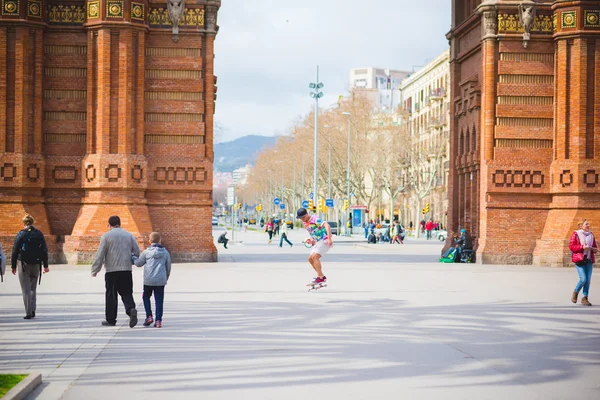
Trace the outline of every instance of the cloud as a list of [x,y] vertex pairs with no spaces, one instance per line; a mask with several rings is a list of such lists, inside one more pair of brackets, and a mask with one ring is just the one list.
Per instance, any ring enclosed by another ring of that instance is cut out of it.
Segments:
[[449,47],[445,35],[451,27],[451,0],[425,0],[421,1],[401,0],[305,0],[301,2],[288,0],[224,0],[218,15],[219,32],[215,46],[215,69],[219,85],[216,120],[223,126],[223,141],[250,134],[273,135],[283,133],[298,115],[308,113],[315,103],[309,96],[308,84],[315,81],[316,64],[320,65],[320,81],[325,84],[325,97],[320,105],[334,104],[338,95],[348,91],[349,69],[359,67],[372,66],[413,71],[413,66],[422,66]]

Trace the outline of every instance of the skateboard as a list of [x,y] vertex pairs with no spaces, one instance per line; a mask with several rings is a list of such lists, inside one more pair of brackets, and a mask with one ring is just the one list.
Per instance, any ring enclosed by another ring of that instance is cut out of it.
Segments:
[[327,287],[327,283],[311,283],[313,282],[309,283],[305,286],[309,287],[308,292],[312,291],[313,290],[317,290],[324,287]]

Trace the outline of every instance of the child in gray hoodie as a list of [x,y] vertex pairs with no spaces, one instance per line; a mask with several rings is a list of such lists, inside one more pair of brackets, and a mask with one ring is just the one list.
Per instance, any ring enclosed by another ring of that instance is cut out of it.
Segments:
[[[152,232],[150,236],[151,246],[143,251],[139,258],[133,256],[132,261],[138,267],[144,266],[144,282],[143,301],[146,313],[146,318],[143,326],[149,326],[154,322],[154,326],[158,328],[162,328],[162,323],[164,296],[164,288],[167,283],[171,270],[171,260],[169,252],[161,245],[161,235],[157,232]],[[156,321],[154,321],[150,301],[150,298],[154,292],[155,299],[156,315]]]

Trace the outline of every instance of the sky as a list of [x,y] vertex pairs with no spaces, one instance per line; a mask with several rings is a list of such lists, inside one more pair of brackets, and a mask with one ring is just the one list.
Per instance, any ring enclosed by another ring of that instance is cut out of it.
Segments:
[[417,70],[449,47],[445,36],[451,26],[451,0],[257,0],[222,0],[217,21],[220,28],[215,44],[215,73],[218,77],[218,94],[215,119],[217,142],[229,141],[250,134],[270,136],[288,134],[298,117],[307,114],[314,105],[308,85],[316,80],[316,65],[320,68],[320,80],[324,85],[324,96],[319,105],[326,108],[336,103],[338,96],[349,91],[349,69],[369,66],[410,71]]

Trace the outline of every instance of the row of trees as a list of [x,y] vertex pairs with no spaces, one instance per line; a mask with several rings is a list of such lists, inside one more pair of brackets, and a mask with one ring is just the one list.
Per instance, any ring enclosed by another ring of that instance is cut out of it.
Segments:
[[[336,208],[337,214],[330,213],[329,218],[339,218],[343,199],[347,199],[348,123],[350,123],[350,179],[351,205],[365,205],[371,210],[375,205],[382,204],[389,210],[394,210],[400,197],[409,194],[414,198],[418,214],[423,200],[430,192],[443,172],[443,161],[449,140],[440,132],[432,128],[427,135],[410,133],[407,113],[392,113],[376,109],[366,95],[359,91],[352,91],[348,97],[340,100],[337,107],[320,112],[319,119],[318,177],[319,198],[337,198]],[[299,207],[313,189],[314,131],[314,110],[293,123],[289,135],[280,137],[274,146],[261,151],[244,187],[240,188],[241,197],[247,204],[262,203],[269,208],[275,197],[280,198],[290,212]],[[415,221],[420,219],[416,214]]]

